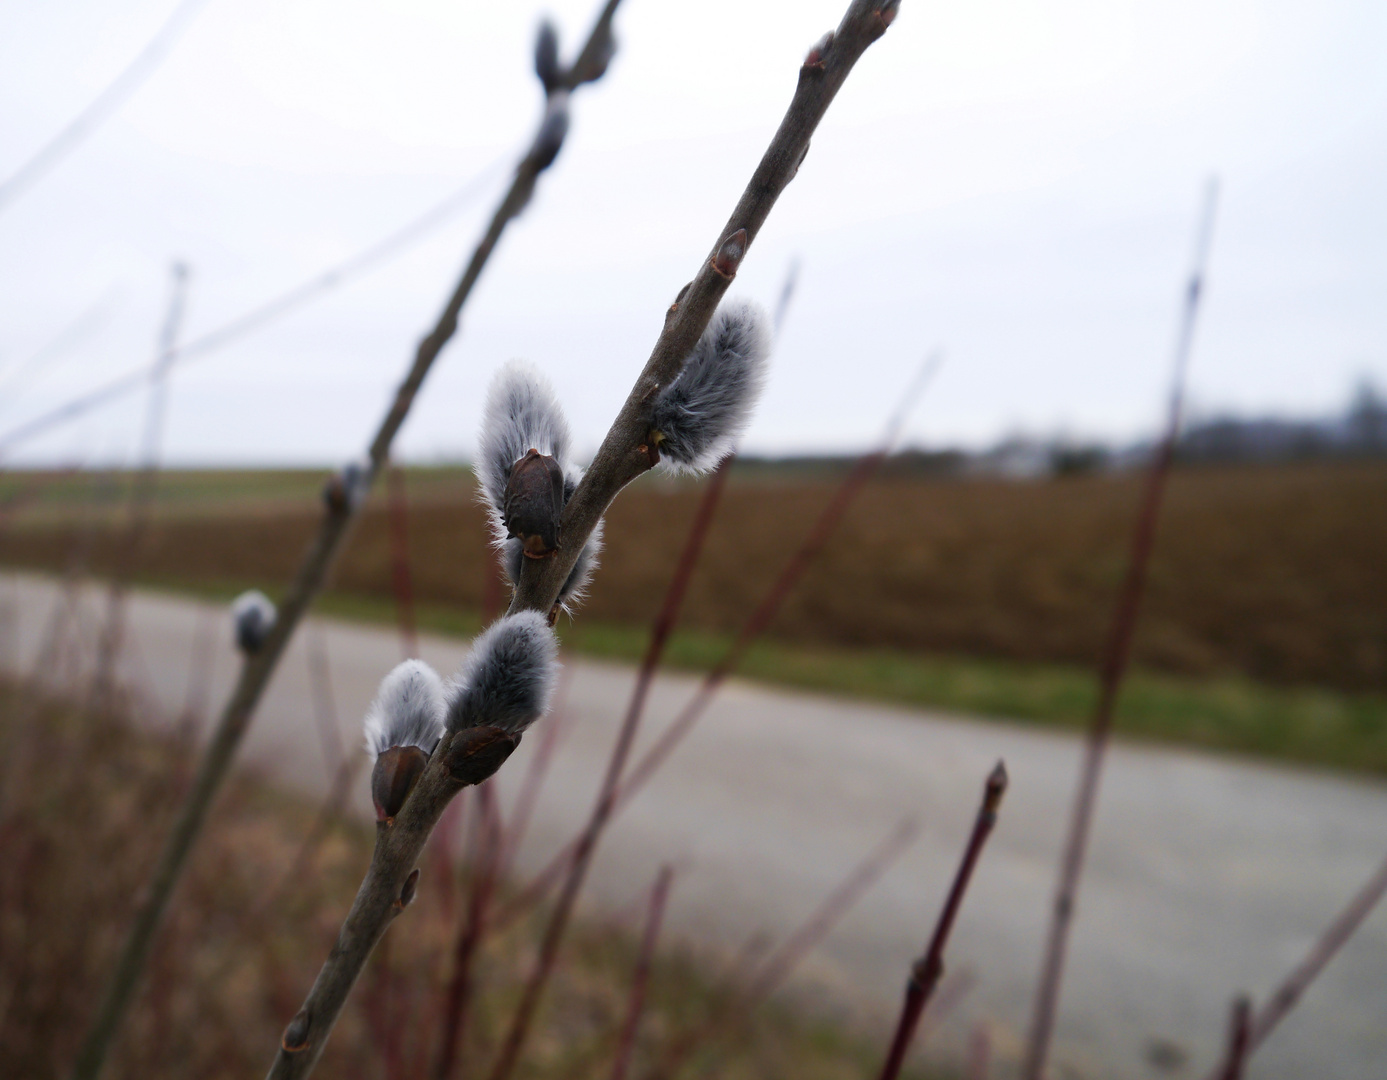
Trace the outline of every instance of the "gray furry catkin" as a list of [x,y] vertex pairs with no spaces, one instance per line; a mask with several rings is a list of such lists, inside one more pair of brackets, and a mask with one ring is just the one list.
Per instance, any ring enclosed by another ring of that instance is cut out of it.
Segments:
[[[500,370],[491,384],[484,408],[480,444],[475,469],[496,546],[500,550],[502,565],[512,585],[518,582],[523,559],[522,542],[509,536],[504,517],[505,494],[512,467],[532,448],[556,460],[564,476],[564,501],[571,497],[583,474],[570,458],[571,434],[550,383],[532,366],[521,361],[512,361]],[[558,597],[558,605],[568,612],[580,601],[595,569],[601,546],[601,524],[590,536]]]
[[737,441],[746,428],[765,381],[772,338],[769,318],[762,307],[749,300],[733,299],[722,304],[690,354],[678,376],[660,391],[653,404],[651,428],[664,466],[673,472],[706,472],[734,450]]
[[445,731],[444,719],[447,707],[443,680],[429,665],[419,660],[411,659],[400,663],[383,679],[375,699],[365,716],[363,727],[368,751],[377,758],[392,747],[415,746],[430,755]]
[[545,618],[537,612],[522,612],[500,619],[476,639],[466,660],[448,690],[446,725],[450,732],[477,726],[493,726],[518,735],[543,714],[548,707],[557,675],[557,641]]
[[271,631],[277,617],[276,606],[260,590],[249,590],[236,597],[232,604],[231,610],[237,647],[246,654],[255,653]]

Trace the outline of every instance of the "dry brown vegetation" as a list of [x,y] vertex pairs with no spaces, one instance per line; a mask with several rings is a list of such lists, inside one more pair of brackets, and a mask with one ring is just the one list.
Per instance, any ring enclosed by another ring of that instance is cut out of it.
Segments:
[[[82,1029],[189,776],[192,740],[137,734],[114,716],[92,717],[50,701],[34,701],[0,686],[0,743],[6,764],[0,801],[0,1076],[38,1080],[65,1075]],[[341,824],[317,850],[312,865],[265,915],[252,915],[293,863],[318,811],[242,773],[229,786],[170,911],[141,993],[105,1073],[113,1080],[260,1076],[337,930],[370,854],[371,832],[358,824]],[[327,1077],[428,1076],[464,877],[454,882],[436,856],[426,861],[419,897],[379,949],[333,1035],[323,1065]],[[569,1080],[607,1076],[627,997],[641,912],[636,904],[627,925],[587,923],[574,928],[520,1076]],[[834,1029],[806,1023],[774,1007],[761,1010],[752,1026],[706,1045],[692,1063],[733,1078],[789,1076],[836,1080],[863,1075],[879,1049]],[[719,988],[692,958],[670,949],[657,958],[637,1061],[726,1008],[730,987]],[[490,1056],[514,1005],[519,979],[534,960],[534,925],[526,920],[488,942],[478,972],[480,993],[469,1030],[468,1056]]]
[[[1086,665],[1094,662],[1111,607],[1137,494],[1136,475],[1107,474],[1038,481],[888,475],[871,484],[772,626],[773,638],[823,645],[890,646],[899,650]],[[1387,465],[1366,463],[1178,469],[1164,510],[1134,657],[1142,667],[1196,675],[1235,672],[1268,682],[1375,691],[1387,684]],[[733,631],[829,497],[838,478],[830,473],[776,469],[734,474],[689,594],[684,623],[692,628]],[[193,502],[164,513],[141,561],[153,577],[169,581],[273,585],[288,579],[312,530],[318,513],[303,497],[261,501],[245,495],[227,503]],[[645,625],[653,614],[698,499],[699,485],[645,479],[615,504],[608,518],[606,567],[597,577],[585,615],[595,620]],[[418,598],[475,610],[482,605],[489,571],[482,516],[465,473],[411,472],[410,543]],[[365,518],[336,574],[337,590],[381,597],[391,596],[389,534],[383,499]],[[60,568],[83,529],[50,514],[27,524],[20,514],[0,534],[0,562]],[[112,543],[95,536],[95,565],[110,564]]]

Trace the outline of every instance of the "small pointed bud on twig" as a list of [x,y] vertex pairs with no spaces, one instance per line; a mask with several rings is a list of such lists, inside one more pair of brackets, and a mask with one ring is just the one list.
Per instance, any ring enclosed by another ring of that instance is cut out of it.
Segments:
[[900,0],[885,0],[874,14],[876,20],[880,26],[880,32],[884,32],[894,21],[899,11]]
[[564,474],[556,459],[533,448],[512,466],[506,486],[503,507],[503,521],[509,537],[520,538],[525,556],[532,558],[544,558],[557,550],[559,524],[564,502]]
[[529,611],[503,617],[478,637],[450,689],[446,722],[449,730],[456,732],[475,727],[494,727],[513,735],[521,733],[547,709],[557,674],[557,642],[543,615]]
[[369,462],[352,461],[345,465],[327,481],[323,490],[323,499],[329,510],[335,514],[341,514],[359,507],[368,493],[372,476],[372,470]]
[[247,655],[255,653],[261,646],[273,627],[277,616],[275,605],[259,590],[250,590],[239,595],[232,603],[232,615],[237,647]]
[[409,875],[403,885],[400,894],[395,903],[396,910],[402,910],[410,905],[415,899],[420,872],[416,867]]
[[418,746],[393,746],[379,755],[373,768],[371,780],[371,793],[378,821],[391,821],[398,815],[427,765],[428,757]]
[[659,392],[652,405],[651,428],[647,443],[655,460],[663,460],[670,471],[705,471],[717,465],[732,449],[748,423],[765,381],[772,336],[769,318],[759,305],[743,300],[731,300],[720,307],[688,358],[680,374]]
[[546,20],[540,25],[535,46],[534,61],[535,71],[544,88],[546,95],[551,94],[561,86],[562,72],[558,62],[559,42],[557,30],[550,21]]
[[806,56],[802,66],[808,69],[822,70],[825,58],[834,40],[834,32],[830,29],[813,45]]
[[1008,775],[1003,761],[999,760],[993,770],[989,775],[985,784],[985,790],[983,811],[994,816],[999,809],[1009,781]]
[[713,260],[713,267],[720,275],[729,280],[735,277],[738,268],[747,248],[748,234],[744,228],[740,228],[724,240]]
[[545,114],[531,150],[531,155],[536,171],[541,172],[549,168],[557,157],[566,136],[569,125],[568,94],[567,90],[559,90],[549,96]]
[[310,1025],[310,1014],[305,1010],[301,1010],[291,1021],[284,1031],[281,1042],[282,1047],[286,1052],[293,1053],[302,1051],[307,1048]]

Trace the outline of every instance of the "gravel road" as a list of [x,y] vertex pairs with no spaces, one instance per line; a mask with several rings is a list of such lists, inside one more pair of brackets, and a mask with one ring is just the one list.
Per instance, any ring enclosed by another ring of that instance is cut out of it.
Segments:
[[[1005,758],[1013,784],[956,929],[949,961],[957,1005],[929,1040],[937,1055],[957,1059],[974,1024],[987,1023],[997,1058],[1015,1061],[1023,1038],[1079,755],[1077,739],[1005,721],[980,721],[733,683],[721,693],[697,731],[611,830],[590,882],[586,899],[595,912],[625,909],[665,860],[679,867],[667,926],[690,947],[723,956],[760,931],[779,936],[795,926],[856,860],[907,814],[921,822],[920,839],[801,968],[791,990],[814,1007],[883,1028],[893,1014],[910,960],[928,932],[966,836],[983,779],[998,757]],[[1262,999],[1387,853],[1387,784],[1179,750],[1120,745],[1110,755],[1070,952],[1052,1077],[1198,1078],[1219,1051],[1229,998],[1239,989]],[[325,753],[313,714],[309,643],[322,644],[344,743],[357,744],[360,717],[382,675],[401,655],[400,639],[389,630],[320,619],[299,634],[251,729],[242,759],[311,795],[326,790]],[[1387,1078],[1387,907],[1379,909],[1256,1057],[1248,1080]],[[570,835],[592,798],[634,675],[628,667],[569,658],[566,706],[573,718],[553,766],[519,865],[535,869]],[[221,702],[237,667],[223,608],[141,592],[131,602],[123,675],[172,714],[184,707],[199,641],[211,641],[210,702]],[[52,580],[6,573],[0,580],[0,666],[30,671],[63,593]],[[78,595],[69,660],[48,667],[90,664],[105,595],[89,588]],[[642,745],[647,744],[693,691],[694,679],[672,675],[657,681]],[[457,666],[466,648],[456,641],[425,636],[421,654],[446,674]],[[539,741],[535,732],[501,773],[509,798]],[[363,778],[356,804],[369,813]]]

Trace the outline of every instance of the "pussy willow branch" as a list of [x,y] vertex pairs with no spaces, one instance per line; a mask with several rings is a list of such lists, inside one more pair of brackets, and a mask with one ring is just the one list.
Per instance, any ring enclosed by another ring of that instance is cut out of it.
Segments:
[[610,1080],[626,1080],[645,1003],[646,994],[665,907],[674,871],[669,865],[663,865],[652,890],[640,948],[634,971],[626,1015],[620,1032]]
[[1200,224],[1192,272],[1184,295],[1176,340],[1166,427],[1147,475],[1138,514],[1131,537],[1126,571],[1114,609],[1099,672],[1099,700],[1086,737],[1083,762],[1062,860],[1022,1073],[1023,1080],[1043,1080],[1055,1020],[1068,938],[1083,867],[1102,767],[1111,733],[1114,709],[1129,662],[1133,636],[1142,601],[1161,506],[1172,465],[1181,421],[1185,380],[1202,293],[1218,190],[1211,180]]
[[1004,765],[1000,760],[986,781],[982,802],[975,819],[975,823],[953,883],[926,950],[912,968],[900,1017],[881,1075],[881,1080],[896,1080],[925,1008],[932,996],[944,971],[944,950],[982,848],[993,829],[1008,780]]
[[651,402],[660,389],[674,379],[712,317],[746,251],[754,241],[781,192],[794,177],[809,148],[810,138],[859,57],[893,22],[900,0],[853,0],[829,42],[815,46],[800,69],[797,86],[789,108],[738,203],[696,275],[666,313],[664,327],[645,366],[579,486],[563,510],[560,527],[561,546],[550,559],[526,560],[509,611],[550,611],[593,529],[621,489],[655,464],[648,446]]
[[[297,626],[313,602],[354,525],[364,498],[348,496],[329,504],[319,530],[278,609],[278,617],[262,645],[247,658],[202,759],[189,796],[174,825],[117,962],[114,974],[80,1051],[72,1074],[73,1080],[95,1080],[133,996],[167,904],[259,702]],[[538,176],[554,159],[554,147],[543,144],[541,132],[518,165],[511,186],[500,203],[433,329],[420,341],[413,361],[369,447],[367,484],[386,463],[390,447],[434,361],[457,330],[460,313],[507,225],[530,201]],[[420,785],[438,793],[444,783],[441,764],[429,770]],[[618,0],[609,0],[597,27],[605,33]],[[393,884],[397,896],[402,882]],[[316,1053],[298,1057],[316,1059]],[[389,858],[382,865],[395,866]]]
[[[938,369],[941,358],[937,352],[928,357],[890,417],[878,448],[859,458],[794,554],[740,629],[736,638],[700,685],[694,696],[621,780],[611,813],[618,813],[652,777],[697,723],[723,682],[736,670],[753,642],[769,626],[781,606],[834,533],[852,503],[885,460],[903,428],[912,406]],[[505,914],[507,919],[515,919],[540,900],[572,864],[582,839],[576,838],[557,853],[513,902]],[[716,476],[705,499],[714,501],[721,480]]]

